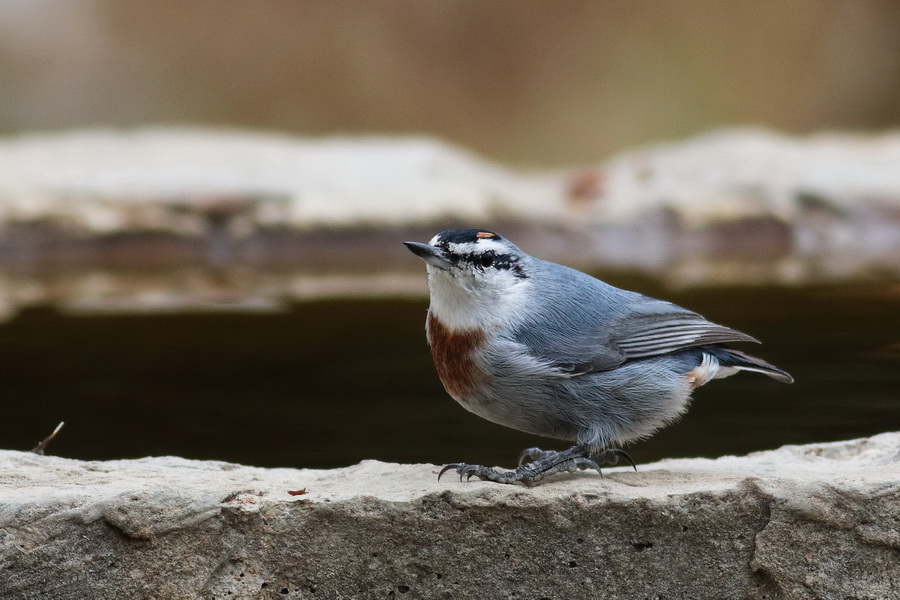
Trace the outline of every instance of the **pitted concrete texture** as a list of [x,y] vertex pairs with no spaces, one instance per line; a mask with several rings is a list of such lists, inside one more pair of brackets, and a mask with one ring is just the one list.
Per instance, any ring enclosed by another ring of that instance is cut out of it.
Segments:
[[610,469],[604,479],[591,472],[556,477],[532,488],[437,478],[434,465],[399,465],[370,461],[338,470],[266,469],[169,457],[103,462],[89,462],[10,451],[0,451],[0,599],[160,598],[586,598],[625,599],[900,598],[900,433],[887,433],[867,439],[791,447],[739,457],[671,460],[640,466],[638,473],[622,468]]

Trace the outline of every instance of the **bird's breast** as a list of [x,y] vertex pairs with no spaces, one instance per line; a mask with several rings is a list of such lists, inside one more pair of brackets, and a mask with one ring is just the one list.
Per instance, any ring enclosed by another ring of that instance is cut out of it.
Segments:
[[459,402],[464,403],[476,387],[483,383],[486,375],[476,363],[475,355],[486,343],[486,333],[481,329],[454,330],[448,327],[430,312],[426,324],[429,342],[433,358],[439,377],[448,393]]

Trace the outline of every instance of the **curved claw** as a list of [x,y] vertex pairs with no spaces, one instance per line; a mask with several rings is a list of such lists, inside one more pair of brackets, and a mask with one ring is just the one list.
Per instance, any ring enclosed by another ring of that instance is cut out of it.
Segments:
[[476,475],[477,473],[482,467],[478,465],[461,464],[458,470],[460,475],[460,481],[462,481],[464,476],[465,476],[467,482],[471,480],[471,477]]
[[590,467],[596,470],[598,474],[602,477],[604,477],[602,470],[598,463],[592,459],[587,457],[578,457],[573,459],[577,467],[582,468],[583,465],[585,468]]
[[438,475],[438,480],[439,482],[443,474],[450,470],[455,469],[460,473],[460,480],[462,480],[462,474],[461,472],[463,468],[467,466],[465,463],[452,463],[447,465],[442,468]]
[[623,450],[618,448],[614,448],[609,450],[609,451],[614,453],[616,456],[620,456],[626,459],[631,465],[635,472],[637,471],[636,464],[627,452]]
[[460,481],[470,481],[473,476],[477,476],[482,479],[486,479],[483,473],[486,470],[484,466],[465,463],[453,463],[447,465],[442,468],[438,475],[438,481],[440,481],[441,476],[448,471],[455,470],[459,475]]

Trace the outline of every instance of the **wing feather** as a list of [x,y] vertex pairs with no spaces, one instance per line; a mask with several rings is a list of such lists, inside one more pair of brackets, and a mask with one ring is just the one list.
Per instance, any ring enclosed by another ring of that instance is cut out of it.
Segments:
[[706,345],[733,342],[759,342],[755,338],[741,332],[708,321],[700,315],[666,302],[657,301],[650,314],[638,314],[633,318],[625,320],[617,334],[612,336],[611,341],[621,349],[627,358],[638,358],[669,353],[689,348]]
[[634,312],[626,312],[622,319],[602,330],[583,331],[573,346],[589,349],[578,360],[557,362],[555,366],[570,377],[593,372],[609,370],[628,360],[662,355],[696,347],[734,342],[760,342],[749,335],[708,321],[702,316],[670,303],[647,298]]

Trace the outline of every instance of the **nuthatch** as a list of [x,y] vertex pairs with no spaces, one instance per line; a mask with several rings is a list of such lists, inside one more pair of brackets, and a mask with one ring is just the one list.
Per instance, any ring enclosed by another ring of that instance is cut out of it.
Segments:
[[441,232],[428,243],[404,242],[409,249],[427,263],[430,305],[426,321],[426,333],[438,374],[447,392],[464,408],[492,422],[537,435],[572,441],[575,445],[561,452],[530,448],[522,452],[518,468],[507,471],[464,462],[447,465],[440,473],[453,469],[461,476],[503,483],[534,483],[549,475],[616,463],[620,456],[635,464],[618,446],[648,436],[685,413],[692,389],[739,371],[756,371],[788,384],[794,380],[788,373],[762,360],[723,345],[734,342],[758,342],[751,336],[710,322],[698,314],[671,303],[612,286],[579,271],[532,257],[496,233],[475,229],[460,229]]

